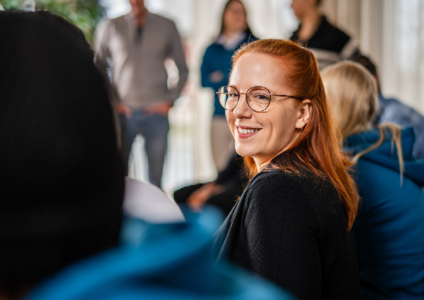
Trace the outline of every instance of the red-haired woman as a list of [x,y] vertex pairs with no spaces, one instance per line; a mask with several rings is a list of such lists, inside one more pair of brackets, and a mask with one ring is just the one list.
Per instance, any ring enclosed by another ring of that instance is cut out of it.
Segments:
[[310,51],[292,42],[280,40],[259,40],[243,47],[233,56],[233,67],[228,86],[222,87],[219,91],[220,102],[225,109],[228,123],[235,140],[236,150],[243,157],[251,179],[242,195],[218,233],[219,260],[222,256],[229,256],[232,261],[284,287],[299,299],[359,299],[359,289],[357,264],[353,238],[350,232],[358,208],[358,196],[355,184],[347,172],[351,164],[342,152],[327,102],[324,89],[315,58]]

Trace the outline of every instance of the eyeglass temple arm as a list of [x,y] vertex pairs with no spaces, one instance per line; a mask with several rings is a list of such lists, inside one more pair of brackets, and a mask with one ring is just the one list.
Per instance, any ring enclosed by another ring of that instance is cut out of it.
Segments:
[[271,96],[275,96],[284,97],[296,99],[301,101],[305,100],[305,98],[301,97],[286,95],[281,95],[271,94]]

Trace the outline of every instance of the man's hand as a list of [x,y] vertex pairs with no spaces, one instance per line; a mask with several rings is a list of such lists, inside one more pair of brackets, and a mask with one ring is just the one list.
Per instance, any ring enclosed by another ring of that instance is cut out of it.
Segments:
[[132,116],[132,112],[130,108],[124,104],[123,103],[119,103],[115,105],[115,110],[117,114],[124,114],[129,120]]
[[172,104],[167,102],[159,102],[152,104],[145,108],[145,111],[147,115],[159,114],[165,116],[167,116],[169,111],[172,106]]

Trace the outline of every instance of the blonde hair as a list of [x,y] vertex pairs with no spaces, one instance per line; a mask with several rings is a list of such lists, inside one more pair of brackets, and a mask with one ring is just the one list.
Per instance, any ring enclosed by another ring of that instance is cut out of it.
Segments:
[[327,68],[321,73],[329,104],[333,112],[333,117],[339,125],[344,137],[370,129],[372,120],[376,112],[378,103],[378,97],[376,84],[371,75],[364,67],[356,63],[347,61],[338,63]]
[[[377,110],[378,104],[378,95],[376,83],[370,72],[361,65],[353,62],[344,61],[333,65],[323,70],[322,75],[321,73],[329,104],[333,113],[333,117],[339,125],[343,138],[362,132],[371,128],[373,118]],[[392,135],[392,150],[395,143],[398,150],[398,158],[400,166],[401,182],[404,170],[404,165],[401,141],[401,128],[393,124],[384,124],[377,126],[380,133],[379,139],[375,144],[352,157],[351,161],[356,163],[360,157],[376,149],[383,143],[385,132],[390,131]]]

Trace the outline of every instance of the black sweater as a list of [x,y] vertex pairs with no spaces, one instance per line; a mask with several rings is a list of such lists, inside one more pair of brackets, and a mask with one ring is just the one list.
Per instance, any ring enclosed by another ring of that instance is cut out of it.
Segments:
[[290,39],[291,40],[297,42],[311,50],[318,62],[319,68],[322,69],[343,59],[351,59],[353,55],[359,53],[359,49],[355,40],[350,38],[350,36],[328,22],[325,16],[322,16],[321,23],[316,31],[309,40],[305,41],[299,40],[298,33],[301,27],[301,24],[298,30],[294,32]]
[[270,280],[285,288],[300,300],[307,299],[360,299],[356,254],[352,235],[347,232],[347,221],[343,206],[332,184],[319,179],[312,175],[299,176],[275,169],[259,173],[253,178],[218,232],[217,236],[218,260],[224,256],[241,266]]
[[340,54],[344,48],[351,38],[347,34],[331,24],[327,20],[325,16],[322,16],[321,23],[316,31],[308,41],[303,41],[299,39],[298,35],[301,25],[299,26],[298,30],[295,31],[289,39],[293,41],[298,42],[303,46],[309,48],[313,48],[325,50],[333,52]]

